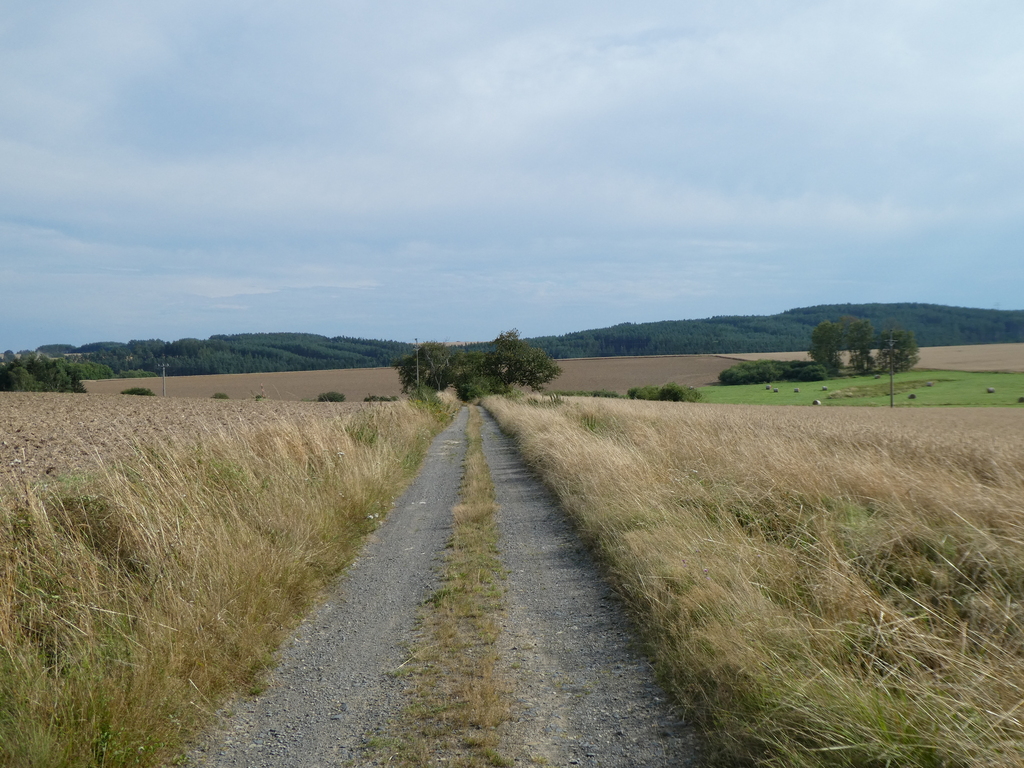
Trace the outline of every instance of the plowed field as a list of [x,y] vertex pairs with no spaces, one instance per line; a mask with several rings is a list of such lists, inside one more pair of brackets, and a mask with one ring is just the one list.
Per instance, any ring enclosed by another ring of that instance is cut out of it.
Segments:
[[193,441],[205,434],[242,428],[279,419],[296,420],[315,419],[362,407],[362,403],[350,404],[223,400],[41,393],[0,393],[0,485],[96,469],[105,460],[127,454],[135,444],[168,441]]

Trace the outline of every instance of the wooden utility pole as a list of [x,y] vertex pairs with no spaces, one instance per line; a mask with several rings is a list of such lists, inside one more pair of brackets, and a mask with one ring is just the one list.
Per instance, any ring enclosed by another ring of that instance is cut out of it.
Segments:
[[892,329],[888,341],[889,352],[890,396],[890,407],[894,409],[894,350],[895,342]]

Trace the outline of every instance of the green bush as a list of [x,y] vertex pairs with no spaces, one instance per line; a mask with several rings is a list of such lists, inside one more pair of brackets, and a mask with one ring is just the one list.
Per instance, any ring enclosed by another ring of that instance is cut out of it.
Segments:
[[327,391],[329,392],[324,392],[318,395],[316,399],[317,402],[344,402],[346,398],[345,394],[334,391]]
[[225,400],[229,398],[228,394],[221,392],[217,392],[212,395],[212,399],[221,399]]
[[133,387],[121,391],[120,394],[126,395],[149,396],[156,396],[154,392],[151,389],[143,387]]
[[369,395],[369,394],[364,398],[364,402],[389,402],[398,401],[400,398],[397,396],[387,396]]
[[686,387],[674,382],[670,382],[660,387],[650,385],[642,387],[634,387],[628,390],[628,398],[635,399],[657,401],[692,402],[700,402],[704,400],[703,393],[693,387]]
[[820,381],[828,378],[828,372],[824,365],[811,361],[782,361],[762,359],[754,361],[743,361],[719,373],[719,382],[724,385],[736,385],[766,383],[785,381]]
[[617,392],[609,390],[579,390],[575,391],[559,390],[551,393],[556,395],[565,396],[595,397],[604,398],[621,398],[624,397]]

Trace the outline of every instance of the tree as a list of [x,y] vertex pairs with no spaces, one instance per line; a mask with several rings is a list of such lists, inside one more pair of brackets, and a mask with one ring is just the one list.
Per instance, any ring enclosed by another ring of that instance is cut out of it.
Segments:
[[844,326],[841,322],[821,321],[812,332],[809,353],[810,358],[830,370],[838,370],[841,365],[841,351],[843,347]]
[[444,391],[455,382],[456,369],[455,362],[456,353],[451,347],[440,342],[429,341],[421,343],[414,352],[396,359],[392,365],[398,372],[403,392],[413,392],[419,386],[426,386],[438,391]]
[[[908,371],[919,362],[918,346],[913,331],[905,330],[890,326],[879,334],[876,341],[876,346],[878,350],[877,359],[878,368],[882,370],[888,370],[890,366],[890,356],[892,360],[892,370],[896,372]],[[890,351],[890,337],[893,343]]]
[[865,319],[851,319],[846,328],[846,346],[850,353],[849,360],[850,367],[855,373],[866,374],[873,369],[874,360],[872,354],[872,350],[875,346],[875,331],[870,321]]
[[484,373],[509,388],[516,386],[528,387],[537,391],[560,374],[561,369],[544,350],[529,345],[526,341],[521,339],[516,328],[499,335],[493,342],[494,350],[486,354],[483,367]]

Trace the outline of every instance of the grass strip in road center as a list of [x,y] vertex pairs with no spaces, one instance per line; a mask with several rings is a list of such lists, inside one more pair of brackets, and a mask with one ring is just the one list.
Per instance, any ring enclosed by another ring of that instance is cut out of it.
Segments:
[[467,430],[468,445],[464,466],[460,503],[453,509],[454,528],[440,587],[425,604],[419,640],[412,649],[412,659],[396,673],[410,675],[412,701],[402,721],[391,726],[392,737],[378,742],[377,747],[400,765],[433,765],[442,756],[447,765],[467,768],[513,765],[513,761],[498,753],[499,725],[510,718],[511,687],[496,669],[500,656],[496,645],[500,632],[498,621],[504,610],[504,570],[499,558],[494,487],[482,449],[480,412],[472,405]]

